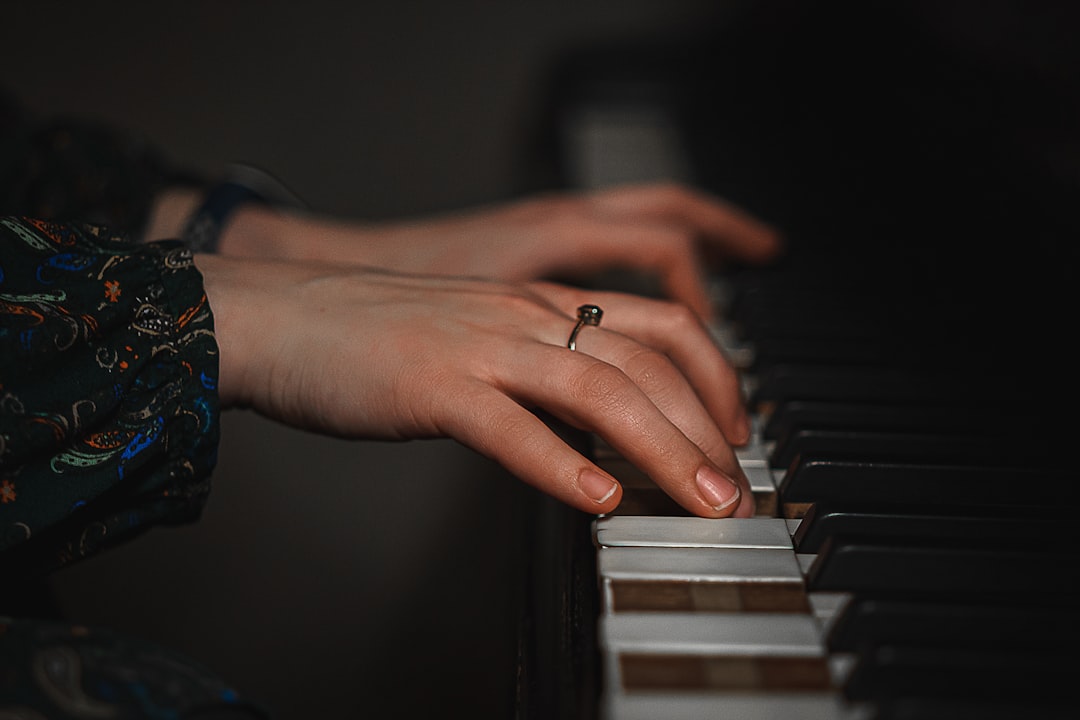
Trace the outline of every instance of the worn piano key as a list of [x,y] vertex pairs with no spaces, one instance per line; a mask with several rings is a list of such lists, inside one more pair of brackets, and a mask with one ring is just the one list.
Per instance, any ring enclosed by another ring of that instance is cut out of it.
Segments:
[[952,505],[964,507],[1008,507],[1031,506],[1053,508],[1075,507],[1077,501],[1078,485],[1074,474],[1062,470],[1028,467],[967,466],[815,459],[799,457],[779,482],[779,494],[784,514],[789,517],[801,517],[813,502],[843,503],[847,506],[901,504],[914,508]]
[[939,600],[920,602],[871,597],[851,599],[836,616],[825,638],[830,652],[855,652],[865,645],[905,645],[913,647],[956,647],[993,650],[1016,649],[1045,652],[1063,656],[1074,653],[1080,633],[1080,618],[1073,608],[1033,607],[1013,605],[990,605],[983,602],[949,603]]
[[897,542],[908,540],[938,546],[959,545],[986,547],[1023,548],[1034,550],[1071,546],[1075,533],[1071,527],[1055,518],[978,516],[970,512],[963,514],[927,514],[923,512],[900,512],[895,508],[878,511],[869,508],[850,510],[819,503],[811,507],[793,533],[793,545],[798,553],[817,553],[830,537],[841,536]]
[[753,548],[608,547],[598,552],[598,571],[609,608],[613,613],[640,611],[692,612],[729,612],[742,611],[754,613],[809,612],[804,589],[803,572],[790,549]]
[[802,614],[652,613],[612,613],[600,617],[600,644],[610,658],[608,673],[612,686],[627,690],[688,689],[755,690],[829,690],[832,682],[819,628],[811,616]]
[[806,586],[809,591],[851,592],[856,594],[915,598],[960,597],[978,598],[984,602],[1025,602],[1034,605],[1059,606],[1077,602],[1076,582],[1078,578],[1074,560],[1060,548],[1049,548],[1044,552],[955,547],[892,545],[881,542],[831,537],[816,557],[806,576]]
[[743,519],[738,518],[710,519],[694,517],[632,516],[610,516],[595,520],[595,534],[598,545],[605,547],[662,547],[759,548],[792,549],[791,535],[793,523],[782,519],[751,518]]

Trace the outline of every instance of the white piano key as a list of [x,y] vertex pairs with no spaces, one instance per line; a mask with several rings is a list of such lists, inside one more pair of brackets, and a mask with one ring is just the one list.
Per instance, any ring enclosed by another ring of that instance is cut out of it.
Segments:
[[777,486],[772,470],[766,466],[757,467],[753,466],[743,467],[744,472],[750,485],[751,492],[755,494],[775,492]]
[[740,379],[742,396],[745,398],[749,398],[753,396],[756,390],[758,384],[756,378],[743,374]]
[[786,693],[704,692],[637,692],[613,694],[605,703],[601,711],[602,720],[710,720],[717,717],[727,720],[862,720],[870,717],[866,709],[848,705],[838,693],[819,693],[797,692]]
[[742,548],[730,549],[705,547],[699,548],[653,547],[606,547],[598,551],[598,571],[603,579],[697,582],[803,582],[803,573],[791,549],[762,548]]
[[858,661],[858,656],[853,653],[834,653],[829,656],[828,660],[830,675],[833,685],[839,688],[844,686]]
[[711,336],[724,354],[735,368],[743,369],[748,368],[753,364],[754,356],[753,346],[738,339],[734,331],[728,324],[721,321],[712,324],[709,328]]
[[602,649],[615,655],[622,654],[732,656],[826,657],[826,653],[819,626],[813,617],[805,614],[765,613],[625,613],[601,616],[599,638]]
[[796,553],[796,559],[801,570],[801,571],[804,576],[809,573],[810,569],[817,557],[817,554],[801,553]]
[[738,518],[710,519],[693,517],[637,516],[614,516],[597,519],[594,525],[597,544],[606,547],[671,547],[752,548],[793,548],[787,521],[777,518]]
[[821,625],[823,633],[827,633],[833,623],[850,601],[852,596],[850,593],[836,592],[814,592],[808,593],[807,598],[812,612]]
[[734,448],[735,455],[741,467],[745,469],[749,467],[768,467],[768,457],[763,446],[759,443],[752,441],[745,446]]
[[717,316],[721,317],[726,314],[734,297],[735,291],[733,284],[729,278],[719,273],[710,273],[706,279],[706,290],[711,304]]

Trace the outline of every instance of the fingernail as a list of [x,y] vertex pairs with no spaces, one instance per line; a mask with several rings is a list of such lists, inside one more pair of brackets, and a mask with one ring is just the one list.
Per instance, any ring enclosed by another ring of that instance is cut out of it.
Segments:
[[614,479],[586,467],[581,473],[579,477],[579,485],[584,492],[598,504],[604,504],[616,491],[618,486]]
[[741,492],[737,484],[719,472],[708,466],[701,466],[696,476],[696,482],[700,492],[707,503],[716,510],[723,510],[738,502]]

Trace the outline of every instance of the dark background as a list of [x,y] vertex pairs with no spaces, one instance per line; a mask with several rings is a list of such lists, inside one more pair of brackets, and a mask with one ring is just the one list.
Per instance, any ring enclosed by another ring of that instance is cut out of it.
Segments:
[[[782,225],[793,243],[836,242],[886,251],[901,244],[926,261],[918,269],[940,283],[924,290],[944,304],[976,292],[987,299],[961,329],[1004,360],[1048,368],[1016,350],[1060,358],[1043,376],[1060,378],[1075,284],[1080,147],[1077,137],[1076,12],[1062,3],[961,2],[533,2],[188,2],[172,6],[131,2],[85,4],[40,0],[5,9],[0,80],[38,114],[75,113],[117,124],[152,139],[174,158],[209,173],[234,160],[272,169],[316,209],[369,220],[409,217],[512,198],[558,181],[552,110],[599,67],[599,76],[655,72],[674,82],[702,183]],[[133,544],[59,573],[54,584],[63,609],[76,622],[103,624],[179,648],[209,665],[283,718],[439,715],[507,717],[515,648],[512,591],[516,481],[453,442],[353,443],[287,430],[245,412],[226,413],[216,487],[200,524],[154,531]],[[1017,326],[1037,309],[1034,331]]]

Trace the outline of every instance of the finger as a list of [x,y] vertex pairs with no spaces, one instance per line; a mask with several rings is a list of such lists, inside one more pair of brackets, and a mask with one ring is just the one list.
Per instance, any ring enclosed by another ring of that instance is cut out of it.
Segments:
[[[561,347],[539,343],[530,347],[527,356],[516,355],[505,369],[505,392],[525,404],[539,406],[573,426],[594,432],[647,475],[680,504],[695,514],[707,517],[727,516],[741,509],[740,500],[749,494],[734,456],[722,457],[722,464],[715,462],[670,419],[633,380],[618,368],[582,352],[573,352]],[[721,440],[711,448],[715,451],[724,444]],[[696,428],[691,434],[703,435],[704,431]]]
[[750,425],[742,397],[738,373],[722,352],[699,319],[688,309],[676,303],[636,297],[619,293],[591,292],[551,283],[535,283],[531,287],[564,312],[572,315],[578,306],[586,303],[595,304],[604,309],[603,327],[629,337],[668,356],[686,377],[696,394],[729,442],[734,445],[744,445],[750,438]]
[[607,330],[587,333],[578,345],[578,350],[614,366],[623,372],[674,425],[712,460],[735,477],[739,474],[739,468],[733,452],[717,424],[712,418],[685,377],[666,356],[620,334]]
[[702,238],[731,257],[744,261],[761,262],[774,258],[781,249],[780,235],[775,229],[734,205],[696,190],[674,184],[657,185],[623,186],[600,192],[592,197],[593,207],[601,212],[617,214],[625,219],[629,217],[674,223],[684,223]]
[[616,367],[629,377],[657,408],[726,475],[738,483],[746,500],[751,499],[749,485],[731,447],[685,377],[666,356],[616,332],[597,329],[597,332],[588,332],[579,344],[579,350]]
[[599,514],[613,511],[621,501],[622,489],[617,480],[572,448],[535,415],[501,392],[482,382],[476,382],[466,390],[469,403],[450,412],[443,426],[444,433],[497,462],[519,479],[571,506],[586,512]]
[[637,220],[578,218],[566,232],[573,234],[576,248],[572,266],[567,267],[569,260],[557,245],[549,242],[543,245],[541,252],[551,253],[536,275],[570,271],[580,274],[616,267],[647,272],[657,277],[666,296],[691,308],[699,317],[708,318],[712,312],[704,275],[704,268],[692,233],[682,226]]

